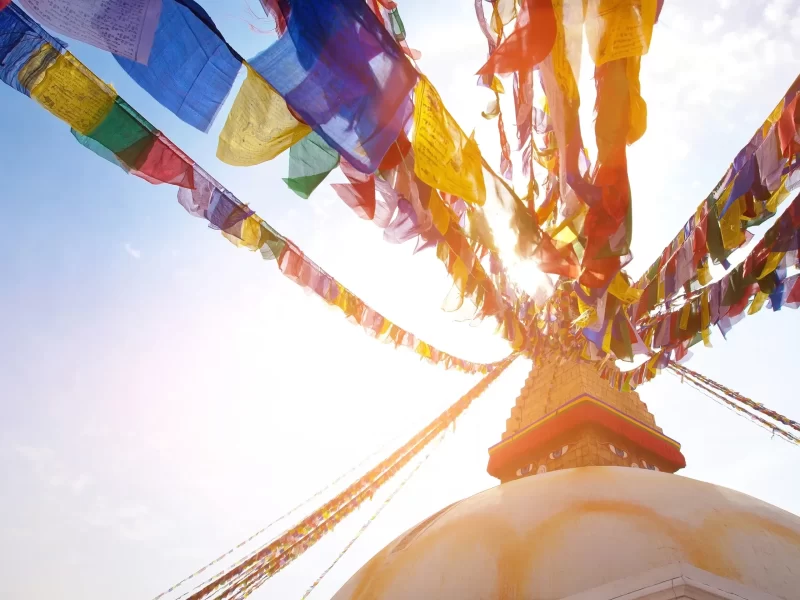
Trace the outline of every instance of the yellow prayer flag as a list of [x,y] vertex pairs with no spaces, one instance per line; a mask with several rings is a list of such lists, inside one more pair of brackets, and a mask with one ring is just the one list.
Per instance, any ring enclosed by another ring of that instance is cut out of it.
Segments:
[[651,325],[647,331],[644,342],[645,342],[646,347],[651,348],[653,343],[655,332],[655,327]]
[[766,134],[770,126],[775,123],[779,120],[782,114],[784,109],[785,101],[781,99],[771,113],[767,119],[765,123],[765,129],[764,133]]
[[456,257],[451,275],[455,285],[460,292],[462,297],[467,287],[469,272],[467,266],[460,257]]
[[657,8],[657,0],[588,0],[586,16],[586,31],[590,53],[596,65],[619,59],[642,56],[648,52]]
[[771,252],[769,255],[767,260],[761,273],[758,278],[762,279],[774,271],[779,265],[785,255],[785,252]]
[[570,227],[564,227],[559,229],[557,234],[551,236],[553,240],[557,242],[561,245],[566,245],[571,244],[577,239],[577,235],[575,231]]
[[221,161],[234,166],[252,166],[272,159],[299,141],[310,132],[311,128],[297,120],[292,114],[283,98],[255,71],[247,64],[247,76],[235,100],[219,137],[217,156]]
[[571,102],[580,99],[576,80],[577,80],[580,64],[583,35],[583,6],[581,0],[553,0],[553,8],[556,19],[557,29],[556,36],[551,54],[553,67],[553,72],[559,87],[563,93],[566,101]]
[[783,180],[781,186],[775,191],[767,201],[766,208],[769,212],[775,213],[782,202],[789,196],[790,192],[786,187],[787,176],[783,176]]
[[[745,237],[741,227],[741,203],[744,198],[740,198],[731,204],[726,213],[720,218],[719,223],[723,246],[726,250],[736,249],[745,241]],[[729,198],[732,187],[732,182],[721,195],[716,205],[719,212],[723,209]]]
[[710,269],[707,262],[703,262],[703,263],[699,265],[697,270],[698,276],[698,280],[701,285],[706,285],[710,283],[712,278],[711,279]]
[[522,329],[520,324],[518,320],[514,318],[513,323],[514,333],[513,340],[511,340],[512,348],[516,351],[520,351],[524,344],[524,337]]
[[423,341],[419,341],[416,348],[415,347],[415,352],[419,355],[430,360],[431,356],[431,351],[429,345]]
[[689,320],[691,313],[691,303],[687,302],[680,310],[680,320],[679,325],[680,329],[685,331],[687,329]]
[[481,155],[475,140],[466,136],[457,123],[444,107],[438,93],[424,76],[420,76],[415,92],[415,125],[412,142],[415,159],[414,171],[421,180],[434,188],[457,196],[471,204],[484,205],[486,192],[481,162]]
[[628,82],[630,105],[630,121],[628,133],[626,137],[626,143],[632,144],[643,136],[646,131],[647,125],[647,105],[641,94],[641,87],[639,75],[641,58],[637,56],[627,58],[626,65],[626,74]]
[[710,323],[709,291],[706,287],[701,294],[701,330],[704,346],[711,347],[709,327]]
[[247,218],[237,225],[238,235],[233,235],[223,231],[223,236],[238,247],[243,247],[255,251],[260,249],[266,241],[266,239],[262,240],[262,226],[263,220],[255,214]]
[[571,323],[576,327],[581,329],[593,325],[597,320],[597,313],[595,307],[590,307],[580,313],[580,315]]
[[81,134],[87,135],[98,126],[109,113],[115,102],[116,94],[113,90],[90,72],[67,51],[58,57],[31,86],[30,93],[32,97],[54,115],[64,121]]
[[610,321],[606,325],[606,330],[603,337],[602,344],[602,350],[607,353],[611,354],[612,329],[612,325]]
[[450,215],[443,201],[438,193],[434,190],[432,190],[429,203],[429,209],[431,213],[433,224],[437,231],[443,235],[446,234],[449,228],[450,220]]
[[752,315],[756,313],[761,310],[766,301],[769,297],[769,295],[763,292],[759,291],[754,298],[748,310],[748,315]]
[[500,79],[496,76],[494,76],[491,83],[490,88],[497,94],[504,94],[505,92],[504,87]]
[[392,326],[392,322],[385,318],[384,317],[383,322],[381,328],[378,334],[379,339],[380,338],[385,338],[386,334],[388,333],[391,326]]
[[644,290],[631,287],[621,272],[619,272],[612,281],[612,282],[607,291],[617,298],[624,304],[628,305],[638,301],[644,292]]

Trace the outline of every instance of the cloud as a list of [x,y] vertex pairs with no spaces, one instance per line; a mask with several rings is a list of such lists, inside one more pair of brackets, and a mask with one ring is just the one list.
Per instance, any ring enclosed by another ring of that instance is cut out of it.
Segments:
[[766,7],[764,11],[764,15],[767,21],[774,24],[778,24],[784,20],[786,16],[786,10],[789,4],[789,0],[772,0]]
[[137,260],[141,258],[141,251],[132,247],[130,243],[125,243],[124,247],[126,251],[132,258],[137,259]]
[[38,447],[18,444],[14,446],[15,452],[21,457],[39,467],[40,467],[53,456],[53,451],[47,447]]
[[125,504],[113,506],[105,496],[99,495],[94,498],[91,508],[87,512],[83,513],[82,520],[91,526],[110,531],[120,539],[127,542],[142,542],[166,537],[174,528],[174,524],[169,520],[152,513],[148,507],[140,504]]
[[70,487],[74,495],[80,495],[84,489],[92,482],[92,478],[89,474],[84,473],[75,479],[70,483]]
[[720,29],[723,25],[724,21],[721,15],[717,14],[711,20],[703,22],[702,27],[704,34],[708,35],[713,33]]

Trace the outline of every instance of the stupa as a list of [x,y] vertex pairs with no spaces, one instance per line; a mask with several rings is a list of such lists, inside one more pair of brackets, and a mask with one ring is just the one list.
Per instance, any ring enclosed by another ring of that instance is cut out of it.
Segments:
[[407,600],[414,599],[503,600],[620,600],[657,599],[800,600],[800,517],[733,490],[674,474],[686,464],[678,443],[664,434],[636,392],[616,392],[587,364],[555,360],[532,370],[511,412],[502,440],[489,449],[488,472],[501,481],[500,485],[446,507],[401,535],[363,566],[336,594],[333,600]]

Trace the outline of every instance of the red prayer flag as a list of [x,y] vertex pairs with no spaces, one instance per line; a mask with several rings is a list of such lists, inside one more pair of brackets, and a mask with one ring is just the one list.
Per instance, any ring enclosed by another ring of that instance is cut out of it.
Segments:
[[505,74],[517,71],[527,72],[547,57],[553,46],[556,36],[557,29],[555,15],[551,0],[525,0],[522,4],[514,31],[497,48],[477,73],[479,75]]
[[375,189],[375,175],[365,175],[350,165],[345,159],[340,158],[340,168],[350,183],[346,184],[332,184],[332,187],[339,197],[362,219],[371,220],[375,217],[376,202]]
[[798,128],[798,122],[800,119],[800,103],[798,103],[799,96],[795,96],[791,103],[785,107],[778,123],[778,131],[782,156],[789,157],[794,151],[798,149],[798,144],[794,141]]
[[194,163],[178,149],[167,139],[159,134],[153,138],[153,143],[148,151],[144,153],[131,172],[152,184],[166,183],[189,189],[194,189]]

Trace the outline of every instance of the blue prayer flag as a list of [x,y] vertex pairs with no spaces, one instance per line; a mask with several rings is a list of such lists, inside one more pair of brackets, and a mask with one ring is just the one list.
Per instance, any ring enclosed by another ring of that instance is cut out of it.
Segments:
[[296,114],[343,156],[348,163],[364,173],[374,173],[389,148],[397,139],[412,111],[410,94],[419,75],[390,34],[378,20],[363,0],[292,0],[286,31],[277,42],[249,62],[281,95]]
[[192,0],[163,0],[162,12],[150,55],[148,64],[144,65],[116,55],[116,60],[134,80],[161,104],[185,122],[206,133],[230,91],[242,64],[242,59],[225,41],[208,14]]
[[[40,50],[45,43],[49,43],[57,51],[61,51],[66,48],[66,44],[49,35],[22,10],[12,3],[5,8],[0,10],[0,80],[24,94],[30,96],[27,86],[19,80],[19,72],[28,62],[30,58]],[[43,62],[42,67],[48,66]]]

